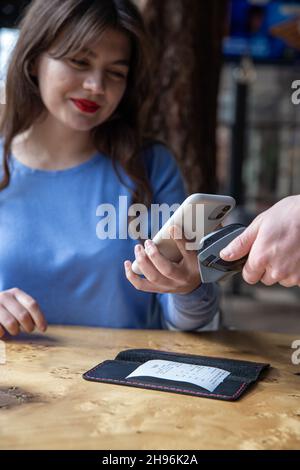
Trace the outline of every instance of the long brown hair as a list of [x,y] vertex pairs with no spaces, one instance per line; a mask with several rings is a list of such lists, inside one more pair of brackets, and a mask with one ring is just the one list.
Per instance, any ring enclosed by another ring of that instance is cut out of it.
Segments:
[[150,183],[140,156],[144,141],[143,136],[144,111],[143,106],[147,101],[150,91],[150,60],[151,52],[150,43],[141,14],[131,0],[50,0],[33,0],[20,23],[20,34],[9,64],[6,85],[6,105],[1,116],[0,131],[3,138],[4,149],[3,156],[4,176],[0,184],[0,191],[8,186],[10,179],[9,163],[12,141],[17,135],[26,131],[41,115],[45,109],[41,99],[37,82],[31,73],[33,65],[41,53],[47,52],[62,34],[63,40],[59,41],[53,57],[58,60],[77,53],[98,39],[107,28],[114,28],[124,33],[130,38],[132,46],[132,54],[127,86],[124,96],[116,111],[107,121],[92,130],[92,137],[94,146],[111,157],[116,172],[121,180],[118,169],[119,163],[134,183],[133,202],[141,202],[147,205],[151,203],[152,193]]

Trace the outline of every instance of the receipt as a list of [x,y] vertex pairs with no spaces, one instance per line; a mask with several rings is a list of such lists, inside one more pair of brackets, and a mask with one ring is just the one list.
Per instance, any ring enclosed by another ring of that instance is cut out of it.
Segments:
[[212,367],[189,364],[171,361],[159,360],[150,360],[140,366],[127,376],[126,379],[134,377],[151,377],[175,381],[190,383],[203,388],[212,392],[230,375],[230,372],[222,369]]

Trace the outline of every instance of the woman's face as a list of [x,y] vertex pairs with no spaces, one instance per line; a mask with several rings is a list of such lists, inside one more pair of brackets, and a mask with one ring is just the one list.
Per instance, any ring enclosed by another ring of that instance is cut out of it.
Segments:
[[103,35],[99,43],[88,51],[67,59],[54,59],[47,53],[42,54],[37,64],[37,74],[41,98],[48,112],[60,122],[72,129],[80,131],[88,131],[103,123],[111,116],[118,106],[126,90],[131,52],[131,46],[129,38],[123,33],[113,29],[108,29]]

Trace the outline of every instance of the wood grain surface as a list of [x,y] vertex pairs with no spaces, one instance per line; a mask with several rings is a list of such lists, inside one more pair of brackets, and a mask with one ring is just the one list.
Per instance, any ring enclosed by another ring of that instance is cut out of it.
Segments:
[[[24,335],[6,340],[6,363],[0,366],[0,449],[147,449],[300,449],[300,366],[293,365],[291,359],[293,351],[290,346],[297,336],[247,332],[187,333],[163,331],[118,330],[51,326],[45,335]],[[106,359],[113,359],[119,351],[131,348],[150,348],[192,354],[215,356],[271,363],[271,369],[236,403],[87,381],[82,379],[82,373]]]
[[[3,364],[5,364],[6,360],[6,344],[5,342],[0,340],[0,365]],[[1,378],[1,374],[0,376]]]

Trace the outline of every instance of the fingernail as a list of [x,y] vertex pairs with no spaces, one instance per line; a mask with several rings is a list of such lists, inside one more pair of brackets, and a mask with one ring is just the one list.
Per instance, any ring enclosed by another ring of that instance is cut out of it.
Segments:
[[225,249],[224,249],[220,252],[220,256],[223,257],[229,258],[233,257],[233,255],[229,250]]
[[150,240],[146,241],[148,242],[146,246],[146,253],[151,255],[152,254],[155,252],[155,244]]
[[176,233],[175,231],[175,227],[173,226],[171,226],[169,230],[169,234],[171,235],[172,239]]
[[182,229],[179,226],[175,225],[177,226],[173,226],[172,237],[177,240],[181,240],[183,235]]

